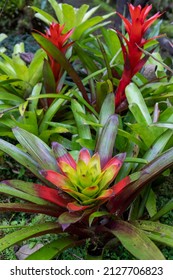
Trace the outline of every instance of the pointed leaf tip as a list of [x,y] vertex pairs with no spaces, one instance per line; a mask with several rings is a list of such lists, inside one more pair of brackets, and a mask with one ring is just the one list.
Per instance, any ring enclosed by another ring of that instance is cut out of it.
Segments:
[[84,148],[83,147],[80,151],[78,159],[78,161],[81,160],[85,162],[87,164],[88,164],[91,158],[91,156],[88,150],[89,149]]
[[102,169],[105,165],[112,157],[113,150],[117,133],[118,129],[119,120],[118,119],[118,115],[116,114],[110,116],[105,124],[99,137],[98,138],[96,148],[96,152],[98,152],[100,156],[101,163]]
[[52,144],[52,148],[56,158],[58,165],[60,164],[58,163],[64,162],[71,166],[72,168],[76,169],[76,163],[75,161],[69,152],[60,144],[56,142],[53,142]]

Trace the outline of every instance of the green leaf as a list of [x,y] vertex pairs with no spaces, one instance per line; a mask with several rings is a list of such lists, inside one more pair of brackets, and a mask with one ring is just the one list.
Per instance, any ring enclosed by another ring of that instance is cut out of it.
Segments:
[[79,8],[76,12],[76,24],[79,25],[80,25],[83,20],[84,20],[86,15],[89,8],[89,5],[83,4],[83,5],[79,7]]
[[105,211],[97,211],[93,213],[89,216],[89,226],[91,227],[92,224],[94,219],[97,218],[104,216],[110,215],[109,214],[109,212]]
[[19,111],[21,116],[23,117],[25,113],[26,109],[28,105],[28,101],[25,101],[25,102],[19,105]]
[[63,229],[65,229],[72,224],[77,222],[80,221],[83,215],[84,214],[79,213],[75,213],[65,212],[61,214],[58,219],[58,223],[61,224]]
[[9,76],[5,75],[1,75],[1,79],[2,79],[0,82],[1,87],[3,84],[3,86],[6,85],[18,82],[21,82],[23,80],[16,78],[17,79],[13,78],[9,78]]
[[80,138],[90,139],[91,141],[91,134],[89,125],[86,124],[84,119],[78,114],[81,113],[85,114],[85,109],[74,99],[72,99],[71,103],[71,107],[74,117],[78,131],[78,134]]
[[143,141],[146,147],[150,148],[152,144],[153,145],[157,138],[164,133],[165,129],[163,128],[147,125],[144,121],[143,123],[141,122],[142,123],[127,124],[136,135],[140,137]]
[[5,33],[1,33],[0,36],[0,42],[1,42],[6,38],[8,37]]
[[148,212],[151,218],[153,216],[157,213],[156,200],[156,196],[152,189],[150,189],[149,195],[146,203],[146,207]]
[[138,105],[139,104],[133,103],[131,104],[129,104],[129,108],[135,118],[137,122],[137,123],[141,124],[142,123],[146,125],[148,125],[146,121],[146,119],[144,115],[142,114],[140,109]]
[[70,237],[61,237],[45,245],[37,251],[27,257],[26,260],[50,260],[61,254],[63,251],[70,247],[74,247],[76,244],[75,240]]
[[102,28],[102,32],[104,39],[105,43],[105,48],[108,55],[110,62],[116,55],[116,62],[119,63],[123,63],[123,57],[121,48],[120,41],[118,37],[118,35],[115,30],[111,29]]
[[153,159],[161,153],[162,153],[165,147],[168,142],[172,137],[173,133],[173,131],[168,130],[166,131],[159,137],[158,137],[152,145],[150,149],[148,149],[148,151],[144,154],[143,158],[149,161],[153,160]]
[[4,63],[5,62],[0,61],[0,69],[4,75],[5,74],[8,75],[8,76],[16,78],[14,69],[9,65]]
[[89,139],[80,138],[75,141],[81,145],[81,146],[86,148],[90,150],[94,150],[95,146],[95,140]]
[[[134,117],[139,124],[143,119],[144,123],[148,124],[148,125],[152,123],[152,120],[150,115],[146,104],[140,91],[135,84],[131,83],[126,87],[125,93],[126,91],[126,95],[129,105],[129,106],[133,106],[134,103],[135,105],[135,107],[131,107],[130,109],[131,109],[134,116]],[[138,108],[138,110],[133,110],[133,108]]]
[[151,124],[151,127],[159,127],[164,128],[173,129],[173,123],[165,122],[167,123],[158,122],[156,123]]
[[84,106],[90,110],[88,111],[91,111],[97,118],[98,116],[98,114],[95,110],[92,105],[88,104],[84,98],[79,94],[80,93],[75,90],[74,89],[71,93],[76,97],[81,104],[86,105]]
[[29,106],[29,110],[33,112],[35,112],[37,110],[38,100],[40,100],[35,97],[39,97],[40,93],[41,93],[42,85],[41,83],[37,83],[34,87],[31,93],[30,97],[34,97],[37,99],[31,100],[30,99]]
[[125,158],[124,162],[135,163],[141,163],[146,164],[149,162],[147,160],[142,158],[139,158],[135,157],[137,158],[133,157],[126,157],[126,160]]
[[42,49],[38,49],[34,56],[34,57],[31,62],[28,69],[29,73],[29,78],[28,80],[31,85],[34,86],[39,82],[41,81],[42,77],[42,72],[44,60],[45,56],[46,58],[46,54]]
[[[4,140],[0,139],[0,150],[1,150],[9,155],[14,159],[20,163],[21,164],[28,169],[39,178],[45,182],[45,180],[41,174],[38,171],[42,169],[40,165],[27,154],[25,153],[20,149]],[[47,181],[46,182],[47,184]]]
[[[67,102],[63,99],[61,98],[53,102],[49,108],[47,110],[44,115],[39,127],[39,131],[40,133],[42,132],[48,128],[48,124],[47,122],[51,121],[54,116],[65,102]],[[70,91],[65,94],[66,98],[67,97],[72,93]]]
[[15,136],[19,142],[27,151],[38,164],[44,169],[49,169],[57,171],[58,169],[57,165],[56,160],[51,153],[51,149],[47,146],[45,142],[44,142],[36,136],[18,127],[13,128],[13,132]]
[[57,18],[60,24],[64,24],[65,22],[64,23],[64,18],[62,10],[62,4],[57,3],[57,1],[55,0],[48,0],[55,12]]
[[57,22],[55,18],[50,15],[50,14],[45,12],[45,11],[42,10],[37,7],[33,6],[31,6],[32,9],[38,13],[35,14],[35,18],[36,17],[43,21],[48,25],[52,23],[53,22],[57,23],[55,22]]
[[0,100],[4,100],[11,101],[11,104],[18,104],[16,105],[23,103],[24,101],[25,100],[15,95],[5,91],[6,90],[4,90],[0,92]]
[[60,7],[62,7],[63,19],[63,20],[65,24],[65,28],[64,32],[68,32],[71,29],[76,26],[76,17],[75,8],[72,6],[65,3]]
[[46,93],[56,92],[56,84],[53,72],[48,61],[46,59],[44,62],[43,68],[43,72],[44,84]]
[[111,229],[112,234],[114,234],[120,241],[125,248],[138,259],[143,260],[163,260],[165,259],[163,255],[155,244],[149,239],[145,233],[138,228],[124,221],[116,221],[113,229]]
[[173,210],[173,199],[172,199],[166,203],[155,215],[151,217],[152,222],[153,221],[157,220],[161,217],[163,216],[170,211]]
[[118,115],[113,114],[115,115],[110,116],[105,124],[99,137],[97,141],[96,147],[95,151],[99,153],[100,157],[101,165],[103,166],[111,159],[115,142],[116,137],[118,129]]
[[63,128],[61,129],[65,128],[63,129],[67,131],[65,132],[69,132],[73,134],[77,134],[77,128],[75,126],[68,124],[64,123],[52,122],[48,122],[48,125],[54,127],[59,128]]
[[83,46],[78,43],[75,43],[74,47],[75,51],[77,54],[80,60],[83,64],[84,67],[88,69],[92,73],[96,72],[98,69],[98,67],[93,59],[93,57],[91,57],[89,53],[83,48]]
[[38,96],[29,97],[27,100],[28,100],[28,101],[41,99],[44,98],[42,99],[46,98],[61,99],[62,99],[66,100],[71,101],[71,98],[64,94],[56,93],[44,93],[46,94],[41,94]]
[[[106,81],[97,82],[96,85],[96,96],[97,110],[100,111],[100,107],[101,108],[104,101],[107,96],[108,95],[113,92],[112,84],[110,80],[106,80]],[[109,104],[109,106],[113,105],[114,103],[114,102],[113,100],[113,104]]]
[[90,10],[86,12],[84,18],[83,17],[83,22],[87,20],[98,10],[99,6],[96,6],[90,9]]
[[160,223],[161,222],[145,221],[140,220],[134,222],[135,226],[136,226],[140,229],[142,229],[147,236],[154,241],[158,242],[167,246],[173,247],[173,227],[171,226]]
[[141,149],[146,150],[147,148],[147,147],[140,139],[139,140],[137,136],[133,135],[133,134],[119,128],[118,129],[118,135],[119,135],[125,138],[125,140],[128,139],[130,143],[131,142],[132,142],[138,145]]
[[49,233],[59,233],[63,231],[58,223],[54,223],[50,222],[48,223],[41,224],[30,226],[29,226],[26,228],[19,230],[7,235],[4,237],[0,239],[0,252],[1,252],[6,249],[13,245],[17,244],[17,243],[28,239],[33,237],[43,235]]
[[[99,123],[103,125],[105,125],[105,124],[110,116],[114,114],[115,110],[115,104],[114,100],[115,98],[113,93],[109,93],[106,97],[102,105],[99,116]],[[100,129],[99,131],[99,135],[101,133],[102,129]]]
[[104,20],[104,17],[100,16],[96,16],[92,18],[91,18],[86,21],[85,21],[78,26],[75,30],[72,36],[72,39],[77,40],[81,39],[81,37],[84,38],[85,36],[85,32],[89,32],[90,28],[96,25]]

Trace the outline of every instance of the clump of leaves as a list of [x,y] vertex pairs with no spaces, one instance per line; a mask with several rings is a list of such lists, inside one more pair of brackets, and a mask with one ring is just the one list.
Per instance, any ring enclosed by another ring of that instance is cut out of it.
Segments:
[[[26,201],[23,203],[1,203],[0,206],[1,211],[21,211],[33,213],[41,213],[57,218],[56,222],[46,222],[33,227],[25,228],[8,235],[1,239],[0,244],[1,251],[18,242],[29,238],[36,235],[41,235],[47,233],[68,233],[68,237],[64,237],[46,245],[27,259],[53,258],[63,250],[68,247],[75,246],[85,243],[88,238],[92,240],[93,246],[104,249],[105,244],[109,243],[115,236],[136,258],[143,259],[164,259],[163,255],[151,240],[157,240],[158,242],[171,245],[170,233],[172,230],[171,226],[164,225],[158,222],[153,222],[146,220],[139,221],[135,219],[127,220],[123,218],[123,213],[125,213],[140,191],[152,180],[172,165],[173,159],[173,149],[167,151],[146,165],[139,171],[125,177],[116,183],[112,183],[118,173],[125,158],[125,154],[116,155],[112,158],[113,149],[117,132],[118,119],[116,115],[108,117],[97,140],[96,149],[96,153],[91,157],[90,152],[86,148],[78,152],[79,156],[77,161],[64,149],[62,145],[54,143],[52,150],[43,142],[35,136],[19,128],[14,128],[13,132],[20,143],[27,152],[23,152],[18,148],[7,142],[0,139],[1,149],[6,152],[33,172],[44,184],[39,184],[17,180],[5,180],[0,183],[0,192],[7,195],[12,195]],[[160,229],[160,234],[165,233],[167,238],[158,235],[158,224]],[[141,252],[141,244],[148,249]],[[116,129],[112,135],[113,126]],[[103,148],[107,142],[106,149]],[[52,248],[56,248],[52,253]],[[46,255],[43,253],[46,249]]]

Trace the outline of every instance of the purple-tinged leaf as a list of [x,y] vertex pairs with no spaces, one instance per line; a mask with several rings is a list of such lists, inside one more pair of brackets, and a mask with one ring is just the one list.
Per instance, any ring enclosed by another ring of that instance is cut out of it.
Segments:
[[0,212],[17,212],[34,213],[39,213],[54,217],[59,217],[59,215],[63,213],[62,208],[61,209],[57,207],[53,207],[45,205],[37,205],[33,203],[0,203]]
[[113,228],[111,228],[111,230],[112,234],[116,236],[120,241],[125,248],[138,259],[143,260],[163,260],[165,259],[163,255],[156,245],[147,237],[143,231],[127,222],[118,220],[120,221],[115,221]]
[[57,162],[61,162],[61,161],[65,162],[71,166],[72,168],[76,169],[76,163],[74,159],[73,158],[62,145],[56,142],[53,142],[52,144],[52,148],[57,161]]
[[167,246],[172,247],[173,247],[173,227],[168,225],[163,224],[159,222],[148,221],[142,220],[137,220],[139,221],[134,221],[133,224],[141,230],[143,230],[146,235],[152,240],[160,243]]
[[54,259],[69,247],[71,248],[77,245],[79,245],[84,242],[82,241],[76,241],[75,238],[73,238],[68,236],[66,237],[61,237],[56,240],[54,240],[51,242],[45,245],[41,248],[32,254],[27,257],[26,260],[49,260]]
[[93,212],[89,217],[89,226],[91,226],[95,218],[97,218],[105,216],[110,215],[110,213],[106,211],[95,211],[97,212]]
[[61,214],[58,219],[58,223],[61,224],[61,225],[63,229],[64,230],[65,230],[72,224],[74,224],[82,219],[83,215],[84,214],[78,213],[73,213],[65,212]]
[[[104,126],[107,121],[109,117],[115,113],[115,103],[114,101],[115,97],[113,93],[109,93],[106,97],[102,105],[99,116],[99,123],[103,125]],[[100,128],[98,134],[99,135],[101,134],[102,128]]]
[[102,169],[105,165],[112,157],[113,150],[117,133],[118,127],[118,115],[114,114],[115,115],[110,116],[105,124],[99,137],[97,141],[96,149],[95,151],[99,153],[100,157],[101,165]]
[[18,162],[28,169],[36,176],[48,184],[49,184],[41,175],[39,172],[39,171],[41,168],[41,166],[33,159],[26,153],[25,153],[20,149],[18,148],[14,145],[7,142],[2,139],[0,139],[0,150],[1,150],[6,153]]
[[42,169],[51,169],[57,171],[58,171],[56,160],[51,153],[51,150],[46,143],[41,140],[41,139],[27,131],[18,127],[13,128],[13,130],[15,136],[19,142],[27,151],[36,162],[40,165]]
[[[153,160],[148,164],[145,165],[142,169],[139,174],[139,176],[136,181],[131,182],[124,188],[113,198],[112,203],[114,206],[111,211],[112,212],[116,213],[118,215],[123,213],[129,206],[134,200],[143,188],[148,185],[148,183],[152,181],[158,177],[161,173],[172,166],[173,166],[173,148],[171,148]],[[129,176],[133,176],[133,174]],[[120,180],[119,185],[121,182]]]
[[61,227],[58,223],[49,222],[45,223],[36,225],[29,226],[23,229],[19,230],[7,235],[4,237],[0,239],[0,252],[19,242],[23,241],[36,236],[39,236],[50,233],[61,233],[62,231]]

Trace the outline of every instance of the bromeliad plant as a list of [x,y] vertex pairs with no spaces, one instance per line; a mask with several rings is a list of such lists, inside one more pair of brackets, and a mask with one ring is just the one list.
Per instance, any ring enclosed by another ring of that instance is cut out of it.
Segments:
[[[103,127],[99,127],[94,151],[85,148],[70,152],[68,152],[61,144],[54,142],[51,149],[42,141],[37,137],[21,128],[15,127],[12,131],[22,147],[22,150],[0,138],[0,144],[1,150],[8,154],[31,171],[39,178],[39,182],[35,183],[16,180],[6,180],[0,182],[0,192],[6,195],[11,195],[21,200],[19,202],[7,203],[0,203],[0,211],[5,212],[9,211],[16,212],[41,213],[45,215],[45,222],[38,225],[25,227],[0,239],[0,249],[1,251],[17,243],[35,236],[40,236],[46,233],[53,233],[60,234],[61,238],[58,238],[27,258],[28,259],[52,259],[68,247],[73,247],[82,244],[89,240],[91,245],[97,252],[97,248],[101,248],[102,254],[109,243],[120,241],[126,249],[130,252],[138,259],[164,259],[163,255],[153,241],[172,246],[172,240],[171,236],[172,228],[171,226],[164,225],[157,221],[141,220],[132,217],[130,208],[132,203],[146,186],[151,181],[165,170],[173,165],[173,149],[171,148],[147,164],[140,170],[141,159],[136,159],[134,164],[139,166],[135,172],[120,179],[118,177],[126,161],[134,161],[132,158],[128,159],[125,153],[115,154],[115,144],[118,128],[118,115],[110,114],[114,98],[113,94],[106,98],[102,108],[102,115],[100,118]],[[48,222],[46,218],[48,216],[54,217],[52,222]],[[146,249],[141,251],[141,246]],[[46,255],[43,253],[46,248]]]
[[[50,233],[58,233],[58,238],[27,258],[30,259],[53,259],[68,247],[85,244],[87,239],[96,252],[99,247],[102,254],[107,246],[112,243],[116,246],[119,242],[138,259],[164,259],[163,255],[155,243],[173,246],[172,239],[172,227],[162,224],[158,220],[161,216],[173,208],[172,200],[157,213],[155,196],[150,183],[165,170],[173,166],[172,131],[173,126],[172,87],[172,83],[166,79],[163,65],[156,70],[156,75],[161,76],[159,90],[158,84],[150,83],[141,75],[137,75],[136,84],[130,82],[133,77],[141,68],[148,57],[142,57],[144,45],[152,39],[147,40],[143,37],[149,26],[161,15],[158,13],[146,21],[151,5],[145,8],[129,6],[131,14],[132,22],[128,21],[122,16],[129,37],[117,35],[115,31],[103,29],[101,38],[96,39],[90,32],[104,25],[102,17],[89,18],[96,9],[87,12],[89,6],[85,5],[77,10],[66,4],[59,4],[53,0],[49,0],[56,14],[57,19],[34,7],[38,17],[44,20],[49,26],[45,34],[33,33],[34,37],[43,48],[40,52],[39,68],[43,66],[42,83],[33,84],[33,88],[28,99],[16,102],[14,96],[9,95],[8,100],[18,106],[21,116],[20,121],[14,113],[10,119],[6,113],[1,119],[1,124],[13,129],[8,131],[8,135],[18,140],[20,147],[13,145],[0,138],[0,150],[10,156],[32,172],[38,180],[36,183],[17,180],[5,180],[0,182],[0,194],[16,197],[16,201],[11,203],[0,202],[0,212],[15,212],[42,213],[45,221],[37,226],[27,226],[0,239],[0,251],[29,238]],[[126,115],[122,116],[115,114],[115,109],[122,106],[127,97],[128,105]],[[38,99],[53,98],[45,112]],[[13,71],[13,61],[2,55],[7,64],[3,71]],[[11,88],[11,83],[19,81],[15,80],[9,83],[4,81],[0,84],[5,88]],[[123,64],[123,58],[125,63],[122,78],[120,78]],[[7,95],[3,93],[3,106],[7,106],[4,101]],[[72,18],[74,22],[69,21],[69,10]],[[116,95],[112,92],[118,84]],[[45,142],[52,142],[51,149]],[[34,60],[30,63],[29,70],[34,64]],[[132,60],[132,53],[137,58]],[[40,73],[36,73],[36,77],[40,77]],[[68,48],[72,45],[72,52]]]

